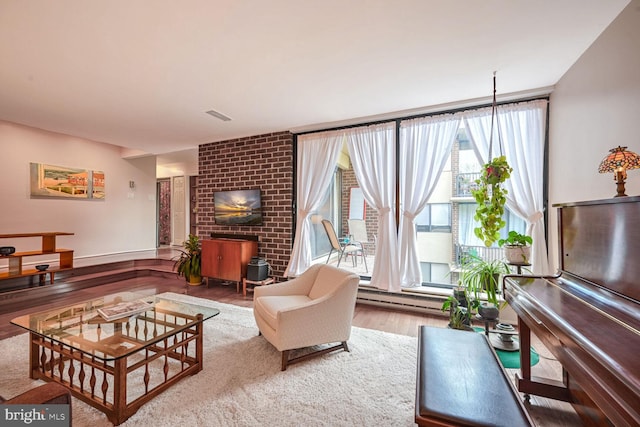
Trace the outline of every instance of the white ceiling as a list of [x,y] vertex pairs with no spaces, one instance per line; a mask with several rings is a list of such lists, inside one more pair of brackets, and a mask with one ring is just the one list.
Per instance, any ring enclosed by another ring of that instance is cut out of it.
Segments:
[[[498,72],[498,94],[512,93],[553,86],[627,4],[629,0],[327,0],[111,0],[0,0],[0,119],[156,154],[188,150],[199,144],[276,131],[310,128],[327,124],[491,96],[493,70]],[[234,120],[225,123],[204,113],[213,108]]]

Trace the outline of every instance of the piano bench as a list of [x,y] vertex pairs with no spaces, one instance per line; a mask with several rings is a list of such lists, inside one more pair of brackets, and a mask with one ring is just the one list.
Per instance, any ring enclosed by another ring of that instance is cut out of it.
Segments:
[[417,379],[415,422],[420,426],[532,426],[533,423],[514,387],[510,382],[495,352],[484,334],[445,328],[420,326],[418,340]]

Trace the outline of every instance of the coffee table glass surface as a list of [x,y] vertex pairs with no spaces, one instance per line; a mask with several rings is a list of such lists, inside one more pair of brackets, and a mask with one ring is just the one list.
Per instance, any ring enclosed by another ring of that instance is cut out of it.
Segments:
[[[155,295],[143,295],[132,292],[123,292],[36,313],[24,315],[13,319],[12,323],[44,338],[90,355],[96,359],[108,361],[128,356],[178,333],[219,314],[217,309],[174,300]],[[116,319],[106,321],[105,314],[112,314],[109,310],[115,312]]]

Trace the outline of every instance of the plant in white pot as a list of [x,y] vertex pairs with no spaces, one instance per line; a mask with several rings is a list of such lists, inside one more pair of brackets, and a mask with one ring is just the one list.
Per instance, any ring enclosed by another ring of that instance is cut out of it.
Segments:
[[507,238],[498,240],[498,245],[505,248],[505,256],[509,264],[519,264],[526,265],[530,264],[531,250],[531,246],[533,242],[532,237],[513,230],[508,233]]

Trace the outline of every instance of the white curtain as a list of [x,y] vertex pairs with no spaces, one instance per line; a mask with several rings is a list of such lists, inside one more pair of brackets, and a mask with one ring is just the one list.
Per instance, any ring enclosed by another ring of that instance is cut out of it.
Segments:
[[311,264],[312,258],[310,239],[312,232],[312,227],[310,219],[310,213],[318,209],[321,203],[333,176],[341,148],[344,142],[344,132],[332,131],[299,136],[297,142],[297,200],[296,231],[290,260],[284,276],[297,276],[304,272]]
[[459,116],[445,115],[420,118],[401,122],[400,133],[399,156],[401,204],[399,243],[399,266],[401,277],[401,287],[421,286],[422,282],[422,277],[418,255],[415,221],[416,216],[423,210],[436,185],[445,165],[458,130],[460,121]]
[[[547,100],[534,101],[507,105],[497,107],[497,119],[494,123],[493,151],[489,154],[489,138],[491,126],[491,108],[464,113],[464,122],[471,140],[482,164],[486,163],[491,158],[504,154],[514,171],[504,185],[508,191],[507,200],[507,207],[527,221],[527,233],[533,237],[532,260],[532,271],[536,274],[550,274],[548,261],[543,211],[544,207],[543,189],[544,185],[543,174]],[[498,128],[502,143],[502,153],[500,149],[500,141],[498,137]]]
[[348,148],[355,175],[367,203],[378,213],[378,235],[376,251],[371,281],[371,285],[380,289],[396,292],[401,290],[398,266],[397,245],[397,236],[395,214],[396,189],[395,123],[391,123],[355,128],[346,131]]

